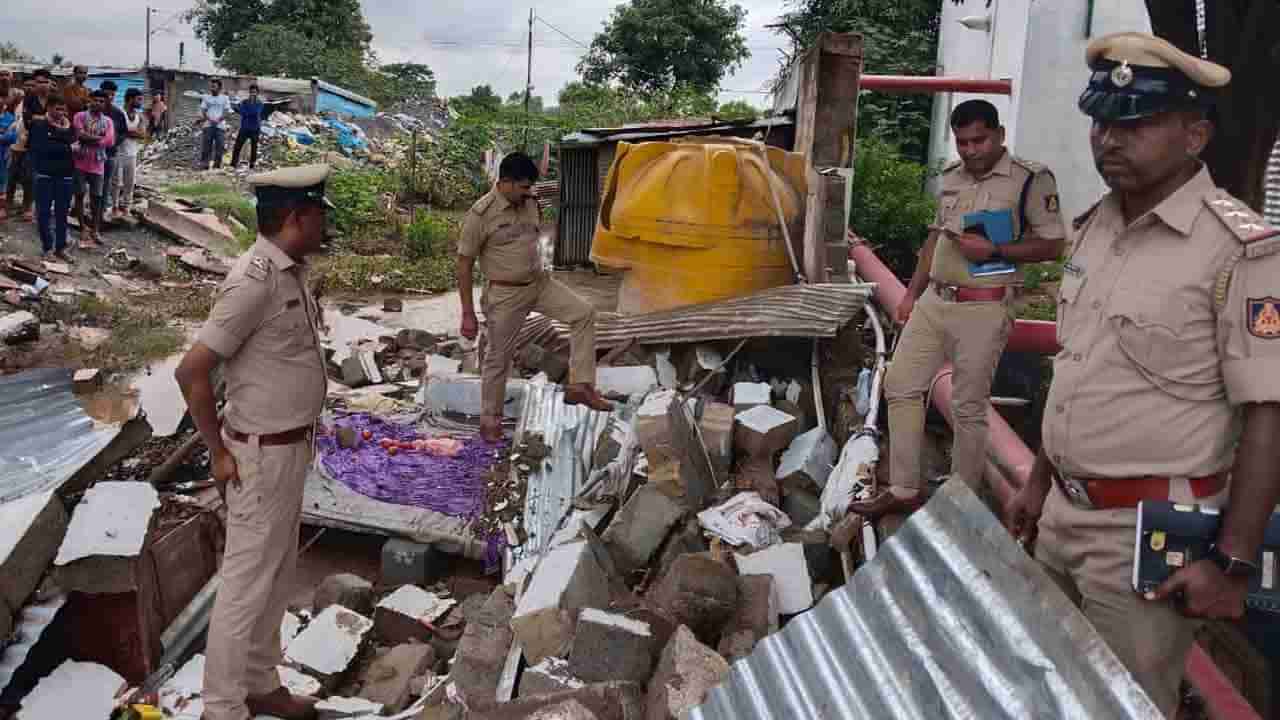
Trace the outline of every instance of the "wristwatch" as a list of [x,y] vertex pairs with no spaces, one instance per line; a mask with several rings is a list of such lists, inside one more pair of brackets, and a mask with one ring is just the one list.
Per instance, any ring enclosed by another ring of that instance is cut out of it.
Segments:
[[1234,577],[1252,577],[1260,572],[1260,567],[1253,562],[1226,554],[1215,544],[1210,547],[1206,558],[1218,566],[1224,575]]

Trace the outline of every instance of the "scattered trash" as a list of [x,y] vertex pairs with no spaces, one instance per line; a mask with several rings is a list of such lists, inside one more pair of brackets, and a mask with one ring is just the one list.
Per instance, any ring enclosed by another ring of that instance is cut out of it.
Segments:
[[764,548],[779,542],[781,538],[780,532],[791,526],[791,520],[783,511],[763,500],[758,492],[744,492],[736,495],[725,503],[701,512],[697,517],[703,528],[733,546],[749,545],[755,548]]

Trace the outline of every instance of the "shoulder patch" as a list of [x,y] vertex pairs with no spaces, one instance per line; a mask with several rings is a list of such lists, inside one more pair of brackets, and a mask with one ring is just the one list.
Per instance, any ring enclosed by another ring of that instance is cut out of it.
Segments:
[[1206,205],[1236,239],[1242,244],[1248,246],[1249,256],[1255,256],[1254,244],[1280,235],[1280,229],[1271,226],[1262,218],[1244,203],[1233,197],[1224,191],[1220,190],[1206,195],[1204,200]]
[[250,263],[245,269],[245,276],[264,282],[269,271],[269,262],[265,257],[258,256],[251,259]]
[[1280,339],[1280,299],[1268,296],[1260,298],[1247,298],[1245,309],[1246,313],[1246,324],[1250,334],[1261,339]]
[[494,200],[494,196],[492,193],[488,193],[474,203],[469,211],[479,215],[485,214],[491,206]]
[[1073,219],[1072,224],[1073,230],[1078,231],[1082,229],[1092,218],[1100,205],[1102,200],[1100,199],[1094,203],[1084,212]]

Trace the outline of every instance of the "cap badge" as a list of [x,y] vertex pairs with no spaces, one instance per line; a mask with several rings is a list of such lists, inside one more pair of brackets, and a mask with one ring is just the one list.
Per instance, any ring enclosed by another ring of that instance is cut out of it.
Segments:
[[1117,87],[1122,88],[1129,86],[1134,81],[1134,73],[1127,61],[1123,61],[1122,64],[1114,68],[1110,75],[1111,82]]

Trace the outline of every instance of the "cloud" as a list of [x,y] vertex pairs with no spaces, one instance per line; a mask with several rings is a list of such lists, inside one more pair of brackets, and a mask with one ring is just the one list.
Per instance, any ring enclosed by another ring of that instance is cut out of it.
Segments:
[[[374,32],[374,48],[384,62],[423,62],[434,69],[443,95],[463,94],[476,85],[488,84],[503,96],[523,90],[525,82],[529,6],[505,0],[362,0],[363,10]],[[0,15],[0,27],[13,30],[0,35],[0,41],[11,41],[43,60],[58,52],[73,61],[96,65],[141,66],[145,55],[146,0],[112,0],[103,12],[86,13],[83,0],[4,0]],[[533,91],[553,102],[560,88],[574,80],[582,49],[575,41],[587,45],[620,0],[581,0],[572,4],[542,6],[539,16],[564,34],[541,22],[534,23]],[[753,56],[722,85],[731,90],[761,90],[777,70],[777,48],[785,45],[782,37],[764,27],[783,12],[783,0],[738,0],[747,12],[747,39]],[[176,18],[186,6],[181,0],[156,0],[152,26],[162,28],[152,37],[152,63],[176,67],[179,43],[185,43],[185,66],[206,71],[214,70],[211,56],[189,27]],[[768,98],[756,93],[725,92],[721,100],[742,99],[761,107]]]

